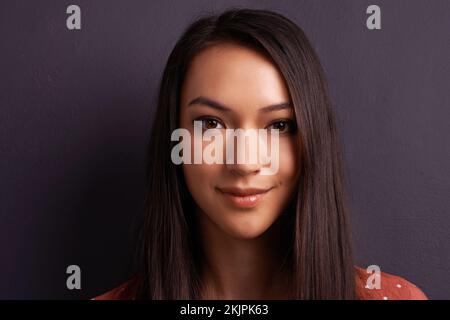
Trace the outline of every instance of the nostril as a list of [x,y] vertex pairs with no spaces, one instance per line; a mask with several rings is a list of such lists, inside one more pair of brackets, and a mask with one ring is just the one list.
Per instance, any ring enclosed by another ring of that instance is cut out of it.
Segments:
[[254,175],[259,173],[261,169],[260,165],[254,164],[241,164],[237,163],[239,164],[235,164],[227,165],[227,166],[229,170],[237,175],[243,176],[248,175]]

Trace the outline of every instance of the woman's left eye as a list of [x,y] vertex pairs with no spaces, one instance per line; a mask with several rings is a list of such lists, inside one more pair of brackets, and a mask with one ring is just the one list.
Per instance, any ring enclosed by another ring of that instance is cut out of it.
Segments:
[[294,121],[290,120],[281,120],[274,122],[266,128],[269,129],[278,129],[279,131],[279,133],[294,133],[296,129],[296,125]]
[[205,118],[201,118],[194,120],[197,121],[201,121],[202,125],[202,127],[204,130],[211,129],[223,129],[224,127],[218,119],[206,117]]

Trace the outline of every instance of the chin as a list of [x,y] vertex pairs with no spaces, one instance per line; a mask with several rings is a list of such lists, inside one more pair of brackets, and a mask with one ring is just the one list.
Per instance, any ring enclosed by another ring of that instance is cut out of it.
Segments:
[[270,227],[270,225],[263,224],[261,221],[233,221],[224,231],[231,237],[235,239],[242,240],[248,240],[255,239],[259,237],[267,231]]

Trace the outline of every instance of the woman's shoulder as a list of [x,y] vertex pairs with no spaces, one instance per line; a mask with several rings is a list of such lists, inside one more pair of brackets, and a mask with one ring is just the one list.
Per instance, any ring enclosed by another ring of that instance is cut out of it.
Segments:
[[[380,272],[378,281],[372,274],[365,269],[355,266],[356,286],[356,290],[359,299],[366,300],[426,300],[428,299],[424,292],[415,285],[404,278],[384,272]],[[127,281],[116,287],[96,297],[92,298],[92,300],[131,300],[135,299],[138,283],[138,277],[135,275]]]
[[356,275],[356,288],[358,297],[363,300],[426,300],[428,299],[424,292],[414,284],[402,277],[384,272],[379,272],[379,282],[377,282],[376,278],[371,272],[367,272],[365,268],[355,267]]
[[138,283],[137,276],[134,276],[127,281],[126,281],[120,285],[102,294],[91,299],[92,300],[134,300],[136,295],[137,285]]

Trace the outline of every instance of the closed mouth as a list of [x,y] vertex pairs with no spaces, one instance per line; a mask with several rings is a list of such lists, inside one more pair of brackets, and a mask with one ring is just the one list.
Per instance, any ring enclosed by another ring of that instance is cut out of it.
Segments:
[[266,193],[267,192],[273,188],[274,187],[268,188],[245,188],[225,187],[217,187],[217,189],[223,193],[232,194],[230,195],[239,196],[248,196]]
[[221,188],[216,188],[230,203],[236,207],[245,208],[250,208],[255,206],[260,203],[265,196],[274,187],[268,188],[246,188],[225,187]]

